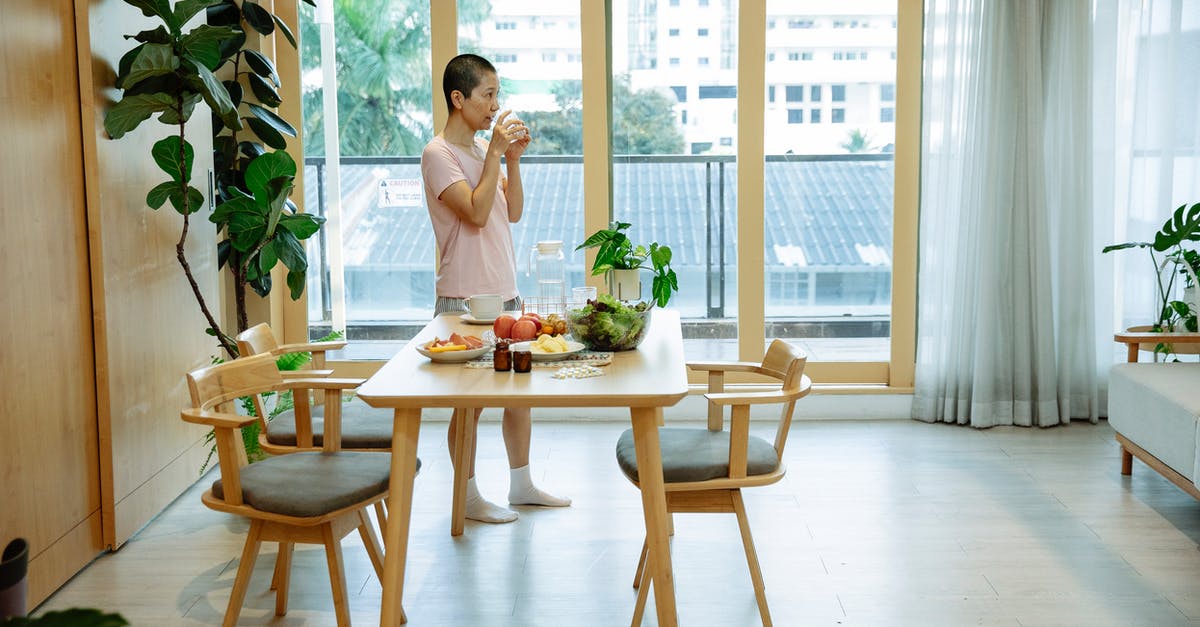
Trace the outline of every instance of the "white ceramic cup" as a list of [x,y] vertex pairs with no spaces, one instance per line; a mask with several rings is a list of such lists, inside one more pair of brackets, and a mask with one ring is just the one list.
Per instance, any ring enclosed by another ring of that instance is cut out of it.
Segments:
[[502,310],[503,302],[501,295],[497,294],[480,294],[470,296],[466,301],[471,314],[475,318],[479,320],[488,320],[493,319],[499,316]]

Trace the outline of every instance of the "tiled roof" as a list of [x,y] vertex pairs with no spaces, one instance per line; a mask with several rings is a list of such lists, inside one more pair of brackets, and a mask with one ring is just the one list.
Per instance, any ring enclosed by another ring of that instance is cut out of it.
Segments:
[[[765,165],[766,266],[891,266],[893,161],[836,160],[804,161],[768,161]],[[731,162],[650,162],[615,162],[613,207],[617,219],[635,224],[630,234],[636,243],[660,242],[673,248],[673,266],[703,266],[706,261],[706,222],[717,223],[723,194],[727,264],[736,260],[736,165]],[[420,179],[418,163],[343,164],[342,178],[346,266],[399,267],[427,266],[432,258],[433,238],[425,205],[406,207],[380,207],[379,183],[386,179]],[[583,165],[578,162],[531,162],[522,166],[526,203],[524,218],[513,229],[518,262],[537,240],[563,239],[568,251],[583,240]],[[315,166],[306,166],[306,206],[311,211],[316,205]]]

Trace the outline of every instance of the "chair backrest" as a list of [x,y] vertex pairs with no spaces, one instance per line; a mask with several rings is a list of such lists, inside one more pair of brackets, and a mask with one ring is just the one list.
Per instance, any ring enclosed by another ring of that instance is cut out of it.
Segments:
[[249,464],[243,438],[232,433],[255,421],[254,417],[236,415],[235,401],[244,396],[259,397],[263,392],[279,390],[285,385],[271,354],[241,358],[188,372],[187,379],[193,407],[182,414],[185,421],[212,426],[215,432],[219,469],[225,489],[225,500],[231,504],[241,505],[240,469]]
[[811,382],[803,375],[808,356],[800,349],[783,340],[775,339],[768,348],[761,365],[762,374],[778,379],[781,383],[780,392],[789,398],[783,402],[774,442],[774,447],[781,460],[783,455],[796,401],[810,390]]
[[262,353],[269,353],[278,348],[279,344],[268,323],[260,323],[238,334],[236,338],[239,352],[243,356],[256,355]]

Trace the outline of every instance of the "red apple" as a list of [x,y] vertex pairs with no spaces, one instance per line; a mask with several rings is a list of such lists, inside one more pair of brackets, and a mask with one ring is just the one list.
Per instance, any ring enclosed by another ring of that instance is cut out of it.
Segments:
[[532,340],[536,337],[539,326],[534,321],[527,319],[522,319],[517,321],[512,325],[511,332],[511,339],[518,341],[527,341]]
[[505,339],[511,339],[512,328],[516,321],[511,315],[504,314],[497,317],[493,324],[493,331],[498,338]]
[[536,324],[540,326],[541,322],[540,316],[538,314],[531,312],[522,315],[519,319],[525,319],[532,320]]

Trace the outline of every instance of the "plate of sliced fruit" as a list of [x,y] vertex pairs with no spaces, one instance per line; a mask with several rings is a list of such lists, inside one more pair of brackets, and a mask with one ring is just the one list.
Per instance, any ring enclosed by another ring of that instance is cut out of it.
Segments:
[[416,345],[417,352],[435,362],[452,363],[466,362],[479,357],[492,349],[478,337],[471,335],[464,336],[454,332],[448,339],[438,338]]
[[584,350],[584,345],[578,342],[567,340],[561,335],[542,334],[537,340],[510,344],[510,350],[515,351],[526,350],[530,351],[532,359],[536,361],[555,361],[563,359],[570,355]]

